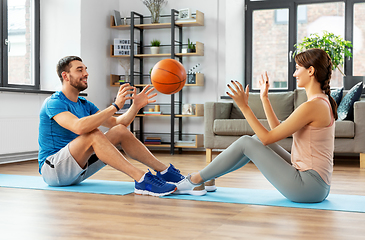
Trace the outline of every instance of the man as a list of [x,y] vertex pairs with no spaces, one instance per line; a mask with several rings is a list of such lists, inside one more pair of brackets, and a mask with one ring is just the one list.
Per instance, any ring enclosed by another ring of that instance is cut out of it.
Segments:
[[[168,167],[153,156],[150,151],[126,128],[134,119],[139,110],[148,104],[157,100],[150,100],[158,94],[151,94],[154,89],[147,86],[137,95],[136,89],[128,84],[121,85],[115,101],[112,105],[101,111],[92,103],[79,96],[80,92],[86,89],[88,85],[88,75],[87,68],[79,57],[73,56],[68,56],[61,59],[57,65],[57,72],[62,84],[62,91],[58,91],[44,101],[40,113],[39,138],[39,171],[42,175],[45,182],[52,186],[64,186],[78,184],[103,168],[106,164],[126,174],[135,180],[135,193],[147,195],[160,196],[170,194],[176,190],[175,184],[184,179],[179,170],[175,169],[172,164]],[[156,176],[149,171],[146,173],[132,165],[118,150],[115,146],[120,145],[130,157],[141,162],[157,172]],[[120,116],[114,117],[114,113],[121,108],[127,99],[133,99],[133,103],[127,112]],[[104,126],[110,129],[106,134],[102,133],[97,127]]]

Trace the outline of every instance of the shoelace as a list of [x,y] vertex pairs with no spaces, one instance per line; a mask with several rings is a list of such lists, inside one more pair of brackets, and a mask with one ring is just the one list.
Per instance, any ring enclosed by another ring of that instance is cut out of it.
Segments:
[[157,176],[154,175],[149,171],[146,175],[151,182],[152,183],[155,185],[160,186],[164,186],[162,185],[166,184],[166,181]]
[[176,169],[171,163],[170,166],[173,172],[178,173],[176,174],[180,174],[180,170]]

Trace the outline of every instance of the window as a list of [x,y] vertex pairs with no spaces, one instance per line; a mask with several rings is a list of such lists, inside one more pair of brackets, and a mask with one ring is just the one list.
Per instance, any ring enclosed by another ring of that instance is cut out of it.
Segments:
[[[250,84],[250,90],[254,91],[258,91],[258,80],[264,71],[268,71],[271,82],[270,91],[281,91],[294,90],[296,86],[295,78],[292,76],[295,69],[295,62],[292,56],[294,50],[294,44],[301,41],[303,37],[308,36],[312,33],[316,33],[321,34],[323,30],[342,36],[343,38],[352,42],[353,48],[349,49],[353,54],[353,58],[349,58],[345,60],[345,64],[342,70],[347,75],[365,75],[365,0],[340,0],[336,1],[324,0],[284,0],[280,1],[270,0],[263,1],[251,0],[246,0],[245,29],[245,74],[246,84]],[[331,87],[342,87],[342,75],[337,69],[332,74]]]
[[0,8],[2,13],[1,18],[2,25],[1,34],[2,43],[1,54],[1,78],[0,87],[26,89],[39,89],[39,7],[39,0],[1,0],[1,4]]

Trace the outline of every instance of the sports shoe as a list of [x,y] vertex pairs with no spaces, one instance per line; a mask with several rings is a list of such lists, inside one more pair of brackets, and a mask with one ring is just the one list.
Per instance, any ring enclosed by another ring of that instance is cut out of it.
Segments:
[[149,170],[147,173],[145,173],[143,181],[140,183],[136,181],[135,182],[135,191],[133,191],[137,194],[144,195],[159,196],[163,196],[167,195],[176,191],[176,186],[172,184],[167,183],[165,180],[153,175]]
[[166,173],[162,174],[161,173],[156,171],[156,175],[161,178],[165,180],[168,183],[173,184],[177,184],[186,178],[181,174],[180,175],[180,171],[177,169],[171,164],[170,165],[168,168]]
[[215,178],[212,179],[204,183],[205,185],[205,190],[208,192],[213,192],[217,190],[216,186],[215,185]]
[[[201,195],[205,195],[207,192],[204,187],[204,184],[196,184],[192,183],[190,179],[190,175],[188,175],[188,176],[184,178],[184,180],[177,184],[176,183],[177,189],[174,193],[175,194],[187,194],[200,196]],[[197,187],[201,187],[196,190],[193,190]]]

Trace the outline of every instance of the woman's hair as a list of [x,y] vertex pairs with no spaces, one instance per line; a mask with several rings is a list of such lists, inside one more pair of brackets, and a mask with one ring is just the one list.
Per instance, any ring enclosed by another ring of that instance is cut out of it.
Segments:
[[80,57],[74,56],[67,56],[61,59],[60,59],[57,65],[57,73],[61,81],[63,83],[62,72],[69,72],[71,67],[71,62],[76,60],[82,62],[82,59]]
[[338,116],[337,113],[337,105],[335,101],[331,96],[330,83],[332,72],[332,63],[331,59],[327,53],[323,50],[319,49],[310,49],[296,55],[295,60],[298,65],[303,67],[307,69],[313,65],[314,71],[314,75],[316,79],[320,84],[322,89],[328,97],[331,105],[334,117],[337,121]]

